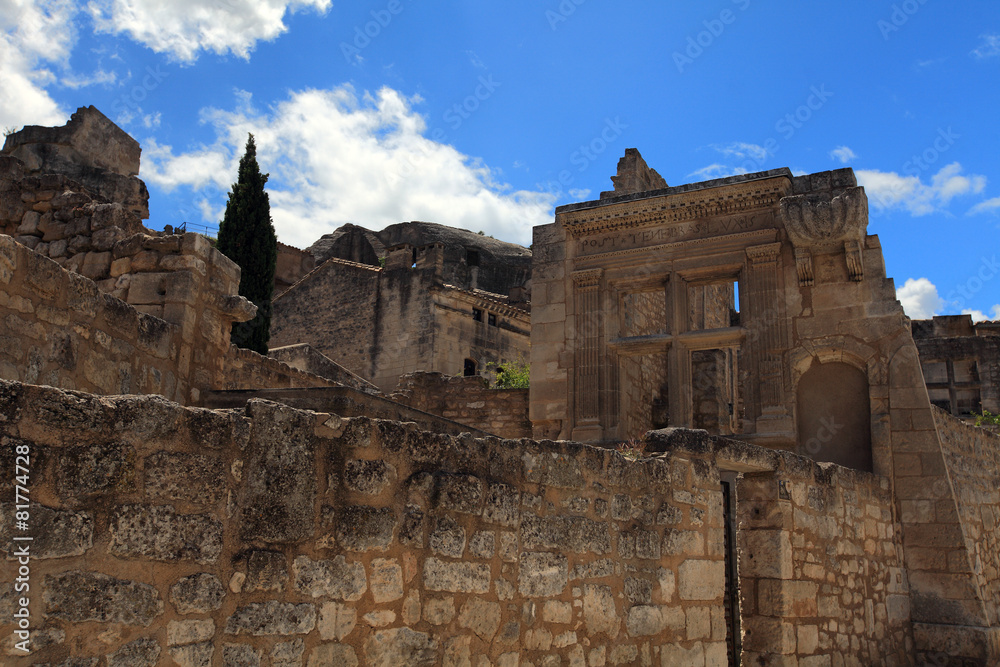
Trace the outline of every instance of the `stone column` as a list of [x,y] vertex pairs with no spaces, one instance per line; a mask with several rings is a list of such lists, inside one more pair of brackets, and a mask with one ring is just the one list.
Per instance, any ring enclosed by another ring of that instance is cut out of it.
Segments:
[[600,422],[600,400],[602,353],[601,301],[600,282],[603,270],[596,269],[573,272],[576,321],[575,344],[574,401],[574,422],[573,439],[583,441],[601,440],[603,432]]
[[757,418],[757,433],[791,432],[791,425],[787,407],[784,403],[785,389],[783,379],[782,353],[788,347],[786,331],[782,325],[785,317],[785,308],[778,282],[780,269],[780,242],[747,248],[746,287],[745,292],[747,299],[750,330],[747,337],[747,366],[752,374],[756,371],[757,381],[747,390],[752,392],[752,415]]

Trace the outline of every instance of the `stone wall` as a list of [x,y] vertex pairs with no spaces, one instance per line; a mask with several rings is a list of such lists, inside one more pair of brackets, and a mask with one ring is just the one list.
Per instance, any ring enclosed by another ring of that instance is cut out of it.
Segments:
[[484,377],[447,376],[441,373],[418,372],[404,375],[390,398],[412,407],[462,423],[503,438],[531,438],[531,423],[528,417],[528,389],[491,389]]
[[[246,301],[226,291],[238,284],[239,270],[197,234],[151,238],[140,234],[133,237],[143,249],[132,257],[133,272],[140,260],[154,271],[121,275],[131,279],[115,290],[134,305],[101,291],[96,283],[64,268],[4,235],[0,239],[0,378],[104,394],[158,394],[185,404],[198,404],[206,390],[330,385],[334,382],[288,367],[278,361],[229,345],[229,327],[246,310]],[[178,270],[165,271],[168,264]]]
[[377,309],[379,269],[375,267],[334,259],[324,263],[294,286],[273,300],[270,346],[278,347],[307,343],[338,364],[366,379],[371,379],[375,326],[374,317]]
[[992,626],[1000,625],[1000,508],[1000,436],[980,428],[967,425],[940,410],[935,410],[935,420],[949,477],[957,502],[958,514],[967,550],[946,555],[949,559],[966,558],[972,561],[973,580],[970,584],[978,587],[985,606],[986,621]]
[[306,343],[343,367],[378,386],[384,393],[392,391],[402,375],[419,370],[458,374],[463,372],[465,359],[473,359],[480,371],[489,363],[513,360],[527,356],[530,318],[525,310],[505,303],[506,297],[477,290],[466,290],[442,283],[443,247],[433,246],[419,250],[414,261],[412,249],[398,249],[389,255],[385,269],[332,258],[274,300],[270,343],[276,347]]
[[744,665],[797,664],[801,666],[854,664],[909,665],[913,642],[907,579],[902,560],[901,538],[888,479],[828,464],[816,464],[781,454],[778,472],[747,473],[738,485],[741,604],[744,621]]
[[[0,384],[0,423],[5,457],[21,453],[30,460],[30,591],[25,593],[35,655],[18,654],[12,621],[21,602],[11,589],[19,563],[1,562],[0,627],[9,666],[108,659],[106,665],[157,665],[168,656],[185,665],[465,664],[522,665],[721,664],[724,658],[722,515],[718,472],[703,452],[680,452],[632,463],[614,452],[574,444],[437,436],[401,424],[360,418],[347,420],[255,401],[244,412],[185,409],[155,397],[101,397],[4,382]],[[13,506],[5,501],[2,544],[10,545]]]

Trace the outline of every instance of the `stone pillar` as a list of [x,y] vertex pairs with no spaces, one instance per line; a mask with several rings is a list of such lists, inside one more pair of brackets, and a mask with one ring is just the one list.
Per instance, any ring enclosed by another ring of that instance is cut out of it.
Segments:
[[784,402],[785,392],[782,353],[788,347],[787,336],[783,324],[785,317],[785,308],[779,283],[781,243],[773,243],[747,248],[746,285],[745,290],[750,331],[747,338],[748,369],[752,373],[756,372],[757,381],[750,387],[752,408],[751,414],[757,421],[756,433],[792,433],[792,428],[787,407]]
[[576,320],[575,343],[574,402],[574,421],[573,440],[590,441],[600,440],[602,436],[600,401],[602,354],[601,302],[600,283],[603,270],[574,271],[573,276]]

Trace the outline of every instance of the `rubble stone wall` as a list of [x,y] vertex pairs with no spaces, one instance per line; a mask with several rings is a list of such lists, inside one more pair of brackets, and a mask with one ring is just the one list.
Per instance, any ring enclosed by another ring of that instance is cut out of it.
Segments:
[[[817,464],[784,455],[778,472],[746,474],[738,486],[741,606],[744,619],[744,665],[781,664],[818,665],[843,664],[907,665],[913,650],[909,592],[902,559],[900,526],[895,519],[889,479],[828,464]],[[774,660],[778,655],[787,662],[768,662],[769,653]]]
[[484,378],[477,376],[472,377],[448,376],[441,373],[418,372],[404,375],[391,398],[411,407],[461,423],[504,438],[531,438],[532,426],[528,416],[528,389],[491,389]]
[[[102,397],[5,382],[0,383],[0,436],[4,458],[24,451],[30,462],[31,589],[27,596],[34,655],[18,654],[12,622],[22,594],[11,591],[19,564],[9,557],[0,562],[0,627],[6,664],[13,666],[106,658],[109,665],[156,665],[169,656],[181,664],[261,665],[458,664],[484,655],[491,664],[720,664],[724,661],[722,496],[715,467],[672,454],[633,463],[615,452],[574,444],[440,436],[417,431],[410,425],[359,418],[347,420],[255,400],[243,412],[183,408],[156,397]],[[5,549],[11,542],[12,489],[6,477],[1,529]]]

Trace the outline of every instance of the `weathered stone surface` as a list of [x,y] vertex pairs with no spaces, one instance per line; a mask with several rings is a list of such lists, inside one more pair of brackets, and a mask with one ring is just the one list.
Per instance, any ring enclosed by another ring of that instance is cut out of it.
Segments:
[[371,566],[370,588],[374,602],[380,604],[397,600],[403,597],[403,576],[402,569],[397,561],[390,559],[373,559]]
[[180,621],[170,621],[167,626],[167,643],[168,647],[199,643],[209,640],[215,635],[215,622],[210,619],[193,619]]
[[13,503],[2,503],[0,507],[0,550],[7,553],[9,558],[16,545],[12,538],[14,534],[31,536],[31,557],[38,560],[83,555],[93,546],[94,521],[92,512],[53,509],[37,503],[29,503],[30,529],[27,533],[14,532],[16,507]]
[[318,645],[312,652],[309,657],[306,667],[357,667],[359,663],[355,651],[351,646],[333,643]]
[[204,642],[200,643],[167,648],[175,663],[181,667],[211,667],[214,650],[214,645],[210,642]]
[[120,557],[133,558],[140,557],[166,561],[193,560],[199,563],[214,563],[222,551],[222,523],[208,515],[180,515],[170,506],[126,505],[119,508],[112,517],[110,529],[111,537],[110,552]]
[[489,523],[493,523],[508,527],[514,527],[518,525],[520,518],[519,506],[520,502],[520,495],[516,488],[503,484],[491,484],[488,489],[482,518]]
[[225,643],[223,647],[223,667],[261,667],[261,653],[248,644]]
[[313,434],[313,425],[308,414],[261,401],[250,401],[248,410],[254,418],[254,425],[246,453],[245,480],[239,502],[241,521],[241,537],[247,541],[259,540],[270,543],[292,542],[308,538],[314,529],[314,506],[316,491],[316,479]]
[[302,659],[305,647],[303,639],[296,639],[289,642],[280,642],[275,645],[271,652],[271,667],[302,667]]
[[478,558],[489,559],[493,557],[496,551],[496,534],[492,531],[480,531],[473,536],[469,543],[469,551],[471,555]]
[[345,464],[344,477],[344,484],[351,490],[370,495],[378,495],[397,477],[395,469],[391,464],[381,460],[350,460]]
[[352,633],[357,623],[357,609],[337,602],[327,602],[322,605],[317,626],[321,638],[325,640],[334,639],[340,641]]
[[293,563],[294,588],[301,593],[313,597],[329,597],[347,601],[356,601],[364,594],[368,586],[365,569],[362,563],[356,562],[348,563],[343,555],[331,560],[314,561],[306,556],[298,556]]
[[584,588],[583,605],[583,616],[585,625],[590,636],[594,636],[599,633],[603,633],[613,640],[619,634],[621,622],[617,612],[614,597],[609,586],[586,584]]
[[163,612],[163,603],[154,587],[137,582],[117,579],[103,574],[75,571],[53,575],[45,575],[42,592],[47,615],[73,622],[95,621],[105,623],[121,623],[127,625],[148,625]]
[[462,607],[458,619],[459,625],[473,632],[488,644],[491,643],[499,628],[501,619],[501,609],[498,603],[486,601],[475,597],[470,597]]
[[154,638],[141,638],[124,645],[116,651],[107,656],[108,667],[155,667],[158,663],[161,652],[161,645]]
[[118,443],[103,443],[91,446],[67,448],[60,457],[58,464],[58,474],[60,493],[64,498],[77,498],[98,493],[119,493],[131,489],[134,484],[135,451],[133,447]]
[[459,559],[464,554],[466,543],[466,530],[456,522],[454,518],[448,515],[437,518],[434,529],[430,534],[429,545],[433,553]]
[[545,552],[527,552],[521,554],[519,569],[519,592],[526,597],[542,597],[557,596],[563,592],[568,582],[568,565],[566,557],[556,554]]
[[396,667],[400,665],[410,665],[414,667],[430,667],[435,664],[438,658],[437,644],[427,634],[414,631],[408,628],[393,629],[376,631],[364,644],[366,662],[373,667]]
[[474,593],[484,594],[488,592],[490,587],[490,570],[488,565],[475,563],[443,561],[429,556],[424,562],[423,577],[424,585],[427,590],[438,591]]
[[199,573],[179,579],[170,589],[170,599],[179,614],[206,613],[219,609],[222,605],[226,592],[222,582],[214,575],[210,573]]
[[541,517],[526,514],[521,521],[521,540],[524,547],[530,549],[546,548],[577,553],[587,553],[604,554],[610,552],[611,542],[607,524],[591,520],[584,517],[565,517],[561,516]]
[[680,565],[678,573],[678,589],[681,600],[715,600],[723,597],[725,582],[725,563],[721,561],[687,560]]
[[375,550],[384,551],[391,544],[396,523],[396,519],[392,509],[388,508],[377,508],[365,506],[350,506],[343,508],[339,515],[335,532],[337,543],[346,549],[360,552]]
[[239,607],[227,621],[225,632],[233,635],[250,634],[255,636],[305,634],[312,631],[315,627],[317,618],[316,607],[311,604],[295,604],[270,601],[266,603],[254,603]]
[[218,457],[177,453],[162,451],[145,458],[144,473],[146,493],[150,498],[168,500],[186,500],[190,502],[202,504],[214,503],[221,498],[225,490],[225,473],[222,461]]
[[437,479],[438,485],[438,495],[440,507],[447,510],[470,514],[481,514],[483,510],[484,495],[483,482],[475,476],[467,475],[442,475]]
[[270,551],[253,550],[247,558],[247,577],[243,589],[248,592],[257,590],[266,591],[282,591],[289,578],[287,561],[283,553]]
[[433,625],[446,625],[450,623],[455,616],[456,612],[453,597],[449,596],[444,598],[431,597],[425,603],[423,609],[423,619]]

